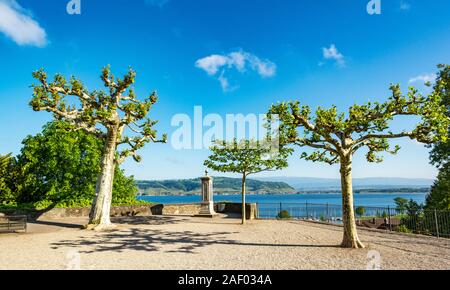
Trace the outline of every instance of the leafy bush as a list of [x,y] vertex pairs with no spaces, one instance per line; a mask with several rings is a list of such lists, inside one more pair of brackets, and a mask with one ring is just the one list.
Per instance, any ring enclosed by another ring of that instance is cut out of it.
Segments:
[[[102,141],[97,138],[82,131],[69,132],[67,123],[55,121],[47,124],[41,133],[34,136],[29,136],[24,139],[21,153],[15,158],[11,158],[9,163],[2,161],[0,168],[0,208],[15,208],[22,207],[42,210],[54,207],[86,207],[91,206],[95,191],[97,178],[100,168],[103,145]],[[124,172],[117,166],[113,186],[113,204],[127,205],[134,204],[139,204],[135,197],[138,191],[133,178],[125,176]],[[8,164],[7,171],[4,164]]]
[[148,205],[153,203],[147,201],[141,200],[137,200],[136,198],[132,197],[125,197],[121,198],[114,198],[112,202],[112,205],[115,206],[129,206],[134,205],[132,206]]
[[289,212],[290,211],[284,210],[282,210],[278,213],[277,218],[280,219],[290,219],[292,218]]
[[406,225],[402,224],[403,225],[398,226],[397,229],[398,232],[407,233],[412,233],[412,229],[411,231]]
[[408,204],[409,201],[407,199],[400,197],[398,197],[394,199],[396,206],[396,210],[402,213],[406,211]]
[[356,208],[356,211],[355,211],[357,215],[361,217],[361,216],[365,215],[366,211],[365,207],[361,206],[360,206]]
[[[442,167],[436,180],[432,187],[430,192],[426,198],[426,209],[450,210],[450,162]],[[447,145],[450,149],[450,142],[448,142],[449,145]]]

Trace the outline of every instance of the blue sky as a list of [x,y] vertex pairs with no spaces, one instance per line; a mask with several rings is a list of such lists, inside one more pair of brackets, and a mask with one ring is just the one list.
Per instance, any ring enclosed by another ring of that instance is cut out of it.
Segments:
[[[432,78],[438,63],[450,63],[450,1],[381,0],[381,15],[369,15],[366,11],[367,0],[265,1],[251,0],[133,0],[81,0],[81,15],[69,15],[66,11],[67,0],[0,0],[0,62],[2,69],[0,80],[0,153],[19,153],[22,139],[29,134],[36,134],[51,117],[49,113],[32,111],[28,105],[31,95],[31,72],[43,66],[50,75],[59,72],[67,76],[74,75],[83,80],[90,89],[101,88],[99,76],[102,67],[109,63],[116,75],[123,74],[130,65],[138,72],[136,86],[137,94],[144,98],[153,90],[157,90],[160,98],[150,117],[161,121],[157,127],[161,133],[171,134],[178,128],[171,126],[171,118],[178,113],[193,115],[194,106],[202,106],[204,114],[214,113],[223,116],[228,113],[256,114],[265,113],[272,103],[285,100],[299,100],[314,107],[336,105],[342,110],[355,103],[385,99],[389,94],[389,83],[401,83],[404,89],[411,84],[425,91],[423,80]],[[171,145],[151,144],[141,151],[143,161],[138,164],[128,160],[123,166],[127,172],[141,179],[187,178],[201,175],[204,169],[202,164],[209,150],[174,150]],[[436,171],[428,162],[428,148],[408,140],[401,140],[402,151],[396,156],[387,156],[383,164],[366,164],[361,151],[355,158],[354,177],[382,176],[435,178]],[[298,151],[290,160],[290,167],[286,170],[268,174],[278,176],[338,177],[338,169],[327,165],[310,163],[299,159]],[[393,124],[394,128],[409,127],[412,120],[406,119]]]

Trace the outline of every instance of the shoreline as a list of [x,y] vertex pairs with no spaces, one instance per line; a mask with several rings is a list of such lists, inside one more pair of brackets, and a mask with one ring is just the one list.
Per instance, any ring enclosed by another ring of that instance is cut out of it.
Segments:
[[[307,191],[303,192],[299,192],[291,193],[246,193],[246,196],[295,196],[318,195],[324,195],[322,196],[341,194],[341,191]],[[430,190],[417,190],[413,191],[403,190],[394,190],[379,191],[375,190],[371,191],[363,190],[358,190],[354,191],[354,195],[368,195],[366,196],[384,194],[388,195],[405,194],[428,194]],[[200,193],[187,193],[185,194],[164,194],[154,195],[144,194],[136,195],[136,197],[191,197],[200,196]],[[214,193],[214,196],[240,196],[242,193]]]

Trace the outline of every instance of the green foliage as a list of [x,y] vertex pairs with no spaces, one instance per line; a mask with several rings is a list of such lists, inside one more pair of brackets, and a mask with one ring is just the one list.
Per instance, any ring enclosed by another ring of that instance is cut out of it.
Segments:
[[[45,180],[38,180],[32,175],[27,177],[25,190],[27,199],[35,200],[41,191],[35,192],[35,185],[49,186],[48,190],[43,192],[47,195],[46,199],[61,201],[70,191],[72,200],[80,200],[88,191],[94,199],[89,223],[96,226],[100,223],[108,224],[110,213],[106,203],[111,203],[126,186],[118,186],[111,183],[117,179],[116,175],[121,174],[118,165],[122,164],[127,157],[131,157],[137,162],[141,162],[141,157],[136,152],[148,143],[165,143],[168,137],[164,135],[159,141],[154,127],[158,122],[148,118],[149,111],[157,101],[156,91],[144,100],[138,100],[133,85],[135,81],[136,73],[130,68],[127,74],[122,78],[116,78],[111,74],[109,65],[102,70],[101,79],[107,90],[100,90],[88,91],[81,81],[73,77],[68,82],[62,75],[56,74],[53,81],[49,81],[44,69],[34,72],[32,76],[40,82],[33,86],[33,97],[29,105],[36,111],[46,111],[52,113],[56,121],[65,121],[65,130],[73,132],[81,131],[91,136],[97,137],[103,146],[101,157],[97,159],[100,165],[97,187],[86,189],[93,184],[89,181],[90,176],[75,176],[79,172],[64,171],[65,177],[56,179],[65,187],[64,181],[77,177],[76,181],[81,183],[74,186],[82,187],[82,192],[66,187],[56,190],[55,184],[50,184]],[[116,193],[111,202],[110,196],[115,189]],[[90,170],[98,170],[94,165]],[[67,100],[72,97],[76,100]],[[61,170],[56,174],[60,174]]]
[[[437,166],[440,170],[438,177],[431,189],[431,193],[427,196],[426,205],[426,209],[435,209],[446,210],[450,209],[450,140],[438,142],[434,145],[430,155],[431,163]],[[438,76],[434,89],[435,91],[443,96],[442,101],[442,105],[446,107],[447,112],[447,116],[450,116],[450,65],[440,65],[441,70]],[[450,126],[447,131],[450,132]]]
[[437,179],[433,185],[429,194],[426,199],[426,208],[429,209],[450,210],[450,163],[441,169],[438,175]]
[[113,198],[112,206],[130,206],[135,205],[133,206],[146,205],[151,204],[151,202],[140,200],[138,200],[134,197],[136,196],[131,196],[127,197],[117,197]]
[[[356,151],[362,148],[367,148],[366,158],[368,162],[379,162],[383,160],[379,153],[386,152],[394,154],[401,148],[397,146],[391,147],[387,140],[406,137],[428,144],[436,142],[446,142],[448,138],[448,130],[450,119],[446,114],[446,108],[441,102],[446,96],[441,90],[445,83],[438,83],[436,89],[426,97],[422,95],[415,89],[411,87],[406,95],[402,93],[399,85],[391,85],[392,96],[384,103],[370,102],[363,105],[354,105],[350,107],[347,114],[339,113],[335,105],[328,109],[319,107],[312,116],[310,107],[305,105],[301,106],[299,102],[280,103],[271,107],[268,114],[278,114],[282,122],[280,127],[281,135],[281,144],[293,144],[303,147],[315,148],[315,152],[303,152],[300,157],[311,161],[325,162],[331,164],[349,162],[349,155],[353,155]],[[390,123],[396,116],[418,116],[421,120],[411,131],[391,132]]]
[[279,170],[288,166],[287,158],[292,152],[292,150],[286,147],[272,148],[271,144],[267,143],[263,141],[242,140],[238,142],[236,139],[232,142],[218,141],[210,148],[212,153],[204,163],[205,166],[218,172],[242,173],[244,177],[249,175],[267,171]]
[[396,206],[396,210],[402,213],[406,211],[408,206],[409,201],[407,199],[399,197],[398,197],[394,199]]
[[6,155],[0,155],[0,205],[5,204],[10,204],[14,202],[15,196],[12,189],[12,180],[14,175],[13,168],[14,164],[14,160],[11,156],[11,153]]
[[397,197],[395,200],[396,206],[396,210],[401,213],[401,225],[395,230],[406,233],[411,233],[415,232],[418,233],[422,233],[429,232],[429,223],[425,223],[425,218],[433,220],[433,218],[424,214],[423,205],[419,204],[415,201],[411,199],[409,201],[403,198]]
[[423,204],[419,204],[415,201],[411,199],[405,206],[406,212],[408,216],[418,216],[422,213],[424,208]]
[[409,233],[413,233],[414,232],[410,229],[404,224],[403,224],[399,226],[398,226],[396,230],[399,232],[411,234]]
[[356,208],[355,213],[359,216],[361,217],[365,215],[366,211],[365,207],[361,206],[360,206]]
[[[67,122],[55,121],[44,126],[43,132],[36,135],[26,137],[23,142],[23,147],[14,167],[17,175],[15,183],[17,194],[17,202],[21,204],[33,204],[33,208],[43,208],[52,206],[59,207],[71,207],[90,206],[94,197],[97,177],[100,171],[100,163],[103,145],[102,141],[93,135],[80,131],[70,131]],[[134,199],[137,191],[133,178],[126,177],[120,169],[116,167],[116,174],[113,185],[113,200]]]
[[4,172],[10,163],[11,158],[11,154],[6,154],[8,155],[0,155],[0,171],[1,169],[3,173]]
[[[450,116],[450,65],[440,65],[440,71],[437,78],[436,83],[434,87],[435,94],[438,94],[442,96],[441,101],[442,106],[446,107],[446,112],[447,116]],[[441,141],[435,143],[433,147],[431,154],[431,162],[439,168],[442,168],[446,165],[450,165],[450,141],[449,139]],[[447,132],[450,132],[450,127],[447,127]]]
[[[347,196],[352,196],[352,165],[353,155],[363,147],[366,151],[366,161],[371,162],[383,162],[382,153],[396,154],[401,148],[397,145],[392,147],[388,140],[402,138],[409,138],[425,144],[432,144],[436,142],[447,142],[450,118],[447,114],[447,109],[442,100],[448,96],[444,88],[447,83],[438,81],[435,90],[427,96],[420,94],[417,89],[410,87],[408,93],[404,94],[398,84],[389,86],[392,94],[385,102],[371,102],[361,105],[356,104],[350,107],[346,113],[338,111],[336,106],[326,109],[318,107],[313,115],[310,106],[301,105],[299,101],[284,102],[272,106],[268,113],[268,119],[272,120],[271,115],[277,115],[281,121],[280,130],[280,145],[292,144],[313,149],[313,151],[303,151],[300,156],[303,159],[315,162],[324,162],[331,165],[339,163],[342,182],[342,195]],[[412,129],[394,132],[391,128],[391,122],[402,116],[414,116],[420,120]],[[351,222],[345,224],[344,231],[350,232],[355,223],[351,214],[353,207],[352,201],[343,205],[343,212],[349,214],[344,219],[350,218]],[[352,244],[345,240],[349,235],[344,235],[344,244]],[[356,232],[349,238],[357,240]],[[445,69],[440,65],[439,70]]]
[[279,170],[288,166],[287,158],[293,151],[285,146],[274,148],[270,140],[257,141],[249,140],[242,140],[238,142],[235,138],[232,142],[218,141],[210,148],[212,153],[204,163],[205,166],[219,172],[223,172],[238,173],[242,174],[242,223],[245,224],[245,208],[246,180],[247,176],[265,171]]
[[[135,152],[150,142],[166,142],[168,136],[164,135],[161,140],[157,140],[157,132],[153,128],[158,122],[147,118],[149,111],[157,101],[156,91],[143,101],[138,100],[133,87],[136,75],[135,71],[130,68],[127,74],[122,78],[116,78],[111,74],[109,65],[102,70],[101,80],[108,91],[96,90],[89,92],[82,82],[74,77],[68,81],[60,74],[55,75],[53,81],[49,82],[47,75],[43,69],[33,73],[33,77],[39,81],[39,85],[33,85],[34,93],[30,104],[34,111],[47,111],[53,113],[56,120],[64,120],[68,125],[68,129],[75,131],[80,130],[98,137],[103,140],[111,139],[114,149],[121,145],[126,148],[117,153],[115,160],[118,164],[122,163],[128,156],[132,156],[135,161],[139,162],[142,158]],[[67,98],[68,96],[75,97],[79,106],[75,106]],[[131,132],[130,136],[122,136],[126,128]]]
[[384,210],[381,212],[377,210],[376,213],[376,217],[381,218],[386,218],[388,217],[388,213],[385,211]]
[[282,210],[278,213],[277,218],[280,219],[290,219],[292,218],[288,210]]

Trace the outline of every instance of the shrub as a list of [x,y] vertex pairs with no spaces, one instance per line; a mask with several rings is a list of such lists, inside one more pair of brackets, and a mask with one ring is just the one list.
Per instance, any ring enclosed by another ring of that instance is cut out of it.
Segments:
[[289,212],[290,211],[285,210],[281,210],[278,214],[277,218],[280,219],[290,219],[292,218]]
[[361,216],[365,215],[366,211],[365,207],[361,206],[360,206],[356,208],[356,214],[361,217]]
[[397,229],[398,232],[407,233],[412,233],[412,229],[411,231],[407,226],[402,224],[403,225],[400,225]]

